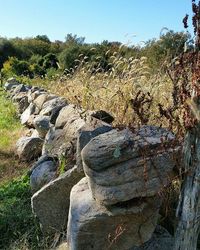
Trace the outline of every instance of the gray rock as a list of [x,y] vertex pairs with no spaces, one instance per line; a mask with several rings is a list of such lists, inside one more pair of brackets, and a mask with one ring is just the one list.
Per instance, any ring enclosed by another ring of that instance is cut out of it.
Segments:
[[70,196],[70,207],[68,221],[68,227],[67,234],[69,249],[74,250],[92,249],[99,250],[104,250],[111,249],[120,250],[129,249],[134,246],[139,246],[150,239],[155,228],[157,222],[160,203],[159,198],[137,199],[117,205],[108,207],[102,206],[96,202],[93,198],[87,183],[87,178],[83,178],[78,184],[73,187]]
[[76,150],[78,131],[83,125],[85,125],[86,121],[81,118],[75,119],[71,119],[69,116],[69,118],[63,129],[55,129],[54,127],[49,130],[45,138],[45,141],[42,152],[44,154],[49,154],[60,157],[60,156],[65,158],[67,163],[67,169],[68,169],[74,166],[76,162]]
[[37,164],[32,172],[31,176],[30,177],[30,185],[33,193],[34,193],[44,186],[44,185],[48,183],[56,177],[57,164],[55,161],[47,160],[49,161],[44,161]]
[[[142,130],[136,135],[127,130],[121,131],[112,131],[96,137],[89,142],[82,151],[83,165],[85,173],[89,179],[89,187],[90,187],[94,198],[103,205],[110,205],[140,197],[149,197],[155,195],[171,182],[173,175],[173,168],[175,167],[176,163],[174,159],[175,153],[171,148],[155,148],[161,143],[158,137],[158,135],[153,138],[149,138],[149,133],[142,136],[143,130]],[[90,155],[96,162],[96,166],[91,160]],[[95,150],[95,160],[93,154]],[[109,161],[110,166],[107,165]],[[100,159],[100,154],[102,158]]]
[[57,166],[58,164],[58,160],[57,158],[50,155],[42,155],[32,166],[30,170],[29,170],[27,174],[30,176],[32,173],[34,169],[35,169],[44,162],[49,161],[53,161]]
[[50,118],[47,116],[37,116],[34,120],[33,122],[34,126],[38,132],[40,137],[42,138],[46,138],[45,137],[50,127]]
[[31,103],[22,114],[20,118],[21,122],[21,124],[26,125],[24,124],[28,124],[27,123],[30,118],[30,116],[38,113],[37,110],[36,106],[32,103]]
[[9,78],[4,85],[4,89],[7,91],[11,90],[14,86],[15,87],[20,84],[15,78]]
[[21,92],[17,94],[13,97],[13,101],[17,103],[17,108],[19,113],[22,114],[26,109],[29,105],[28,101],[28,97],[26,92]]
[[77,106],[70,104],[66,106],[61,109],[58,116],[56,120],[55,127],[55,128],[60,129],[62,129],[69,120],[72,121],[77,119],[81,117],[81,114],[83,111],[75,107]]
[[173,249],[174,239],[167,231],[167,230],[161,227],[162,226],[157,226],[151,239],[148,241],[143,245],[139,247],[134,247],[129,250],[171,250]]
[[12,96],[14,96],[18,94],[19,93],[23,92],[27,92],[28,90],[28,89],[24,84],[20,84],[18,85],[14,88],[14,89],[12,93]]
[[57,178],[46,185],[32,196],[32,208],[34,213],[38,218],[42,227],[43,232],[48,233],[62,232],[66,229],[69,206],[70,200],[70,193],[71,189],[84,175],[83,171],[81,172],[75,167],[69,170]]
[[[72,158],[74,154],[72,147],[74,147],[72,143],[71,145],[71,142],[73,138],[66,138],[65,135],[65,131],[62,129],[57,129],[57,130],[53,127],[51,127],[48,132],[45,138],[44,145],[43,144],[42,154],[48,154],[59,157],[62,156],[66,157],[68,152],[72,151]],[[69,157],[68,159],[68,164],[70,164]],[[74,158],[73,161],[72,165],[74,165]]]
[[56,95],[52,95],[47,93],[44,93],[40,95],[33,100],[33,102],[39,110],[41,110],[43,106],[44,103],[55,98],[57,98],[57,97]]
[[28,162],[36,158],[41,155],[43,141],[41,138],[35,137],[23,137],[19,139],[16,144],[17,153],[20,159]]
[[32,88],[33,89],[29,90],[27,95],[28,97],[28,101],[29,103],[34,102],[35,99],[41,95],[47,93],[45,91],[41,91],[37,89],[35,90]]
[[94,170],[100,171],[112,165],[126,161],[138,157],[146,156],[155,155],[155,150],[161,148],[164,144],[165,146],[173,142],[175,138],[172,133],[164,129],[158,127],[152,126],[143,126],[138,130],[133,133],[129,129],[125,129],[121,131],[113,130],[107,133],[98,136],[91,140],[83,150],[82,154],[85,164],[89,167]]
[[63,107],[67,105],[67,101],[63,98],[62,98],[56,97],[58,98],[55,98],[51,100],[47,101],[44,103],[40,112],[40,115],[46,116],[50,116],[50,122],[54,124],[55,124],[57,118],[59,114],[59,112]]
[[91,119],[87,119],[86,123],[78,130],[77,140],[76,155],[76,164],[81,170],[83,167],[81,153],[82,149],[88,144],[91,139],[101,134],[108,132],[112,130],[112,127],[106,123],[103,122],[94,118],[89,118]]

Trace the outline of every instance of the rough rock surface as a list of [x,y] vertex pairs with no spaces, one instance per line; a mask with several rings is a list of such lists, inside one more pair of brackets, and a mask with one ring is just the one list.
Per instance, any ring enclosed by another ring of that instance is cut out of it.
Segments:
[[50,122],[54,124],[55,124],[57,118],[59,114],[59,112],[63,107],[67,105],[67,101],[63,98],[57,97],[47,101],[42,105],[42,108],[40,112],[40,115],[46,116],[50,116]]
[[74,168],[69,170],[54,180],[49,183],[33,195],[32,200],[32,208],[34,213],[39,219],[42,226],[43,231],[47,233],[56,232],[63,232],[67,225],[67,219],[69,207],[70,199],[70,193],[71,189],[84,175],[83,171],[80,172],[75,166]]
[[30,161],[37,158],[37,157],[41,155],[43,141],[41,138],[37,137],[23,137],[19,139],[16,144],[17,153],[20,159],[26,161]]
[[56,95],[52,95],[47,93],[43,93],[38,96],[39,97],[34,98],[33,102],[39,110],[41,110],[43,106],[44,103],[55,98],[57,98],[57,97]]
[[139,247],[134,247],[129,250],[173,250],[174,238],[169,234],[167,230],[160,226],[157,226],[156,229],[153,234],[151,239],[141,246]]
[[129,249],[134,246],[139,246],[150,239],[153,232],[156,226],[160,203],[158,198],[150,198],[134,200],[113,206],[106,207],[99,204],[93,199],[92,195],[87,183],[87,178],[83,178],[80,182],[73,187],[70,196],[70,207],[68,221],[68,229],[67,233],[69,249],[78,250],[88,249],[103,250],[111,249],[120,250]]
[[158,193],[163,188],[170,183],[176,163],[174,159],[174,152],[170,147],[169,149],[163,148],[164,139],[165,137],[165,145],[174,139],[173,135],[165,130],[154,127],[145,127],[134,133],[128,130],[119,131],[115,130],[98,136],[91,140],[84,148],[82,152],[83,166],[85,172],[89,179],[89,185],[92,191],[93,197],[98,200],[101,204],[109,205],[129,200],[134,198],[152,196]]
[[76,164],[81,170],[83,167],[81,153],[82,149],[88,144],[91,139],[101,134],[108,132],[112,130],[112,127],[108,124],[106,123],[91,117],[90,119],[87,119],[86,123],[78,130],[76,152]]
[[61,109],[57,118],[56,121],[55,125],[56,129],[62,129],[69,120],[70,118],[70,121],[76,120],[76,119],[80,118],[80,114],[82,113],[82,110],[75,107],[75,105],[70,104],[66,106]]
[[38,132],[40,137],[42,138],[46,138],[45,137],[47,133],[50,128],[50,118],[47,116],[38,116],[34,119],[33,123],[35,128]]
[[30,182],[31,188],[34,194],[37,191],[46,184],[48,183],[56,177],[57,165],[58,167],[57,162],[51,160],[47,160],[37,164],[37,167],[34,168],[30,177]]
[[36,106],[32,103],[31,103],[22,114],[20,118],[21,122],[21,124],[26,125],[24,124],[28,124],[27,123],[30,118],[30,116],[38,113],[37,110]]

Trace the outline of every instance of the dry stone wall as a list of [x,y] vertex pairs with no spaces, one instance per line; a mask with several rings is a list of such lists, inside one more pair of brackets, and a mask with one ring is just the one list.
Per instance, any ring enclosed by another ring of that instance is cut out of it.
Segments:
[[[10,98],[16,103],[20,117],[21,123],[29,129],[28,134],[19,139],[16,145],[16,150],[20,159],[27,162],[34,161],[29,172],[32,191],[32,208],[34,213],[38,218],[45,233],[49,234],[67,231],[67,243],[70,250],[93,249],[97,250],[116,249],[140,249],[140,247],[157,240],[154,233],[159,215],[159,211],[162,201],[159,195],[160,191],[170,184],[173,176],[179,148],[174,145],[175,137],[171,132],[165,129],[153,126],[144,126],[133,131],[129,129],[114,129],[111,124],[114,119],[111,115],[102,110],[94,111],[87,111],[70,104],[63,98],[49,93],[43,88],[27,86],[12,78],[7,80],[4,87],[9,93]],[[170,239],[169,249],[172,240]]]

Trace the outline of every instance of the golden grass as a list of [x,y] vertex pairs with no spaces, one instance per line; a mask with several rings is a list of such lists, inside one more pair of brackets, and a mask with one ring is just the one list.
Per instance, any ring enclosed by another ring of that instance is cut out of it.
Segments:
[[[32,85],[40,85],[47,89],[51,92],[65,97],[70,102],[89,110],[100,109],[108,111],[115,117],[115,124],[135,125],[139,123],[138,117],[135,113],[131,103],[135,98],[139,90],[147,96],[148,92],[153,99],[153,103],[148,111],[150,115],[149,122],[151,124],[168,126],[167,121],[160,119],[158,107],[159,102],[167,108],[172,104],[172,84],[168,76],[165,74],[158,73],[154,75],[150,73],[151,71],[147,64],[147,59],[143,57],[139,59],[129,58],[124,58],[116,53],[110,56],[110,69],[105,73],[98,64],[94,66],[87,63],[87,59],[84,58],[79,60],[79,65],[74,69],[70,69],[67,75],[59,76],[61,75],[55,76],[52,80],[46,79],[36,79],[32,80]],[[98,63],[99,58],[97,58]]]

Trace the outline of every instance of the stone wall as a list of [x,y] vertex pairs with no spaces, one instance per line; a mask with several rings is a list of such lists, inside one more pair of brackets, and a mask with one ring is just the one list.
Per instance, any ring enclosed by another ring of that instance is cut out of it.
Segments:
[[[16,146],[17,154],[22,161],[32,162],[32,166],[29,171],[31,188],[33,193],[32,200],[32,208],[34,213],[38,218],[45,233],[49,234],[67,231],[68,249],[75,250],[93,249],[97,250],[112,249],[139,249],[146,241],[151,243],[156,238],[154,234],[159,216],[159,211],[162,201],[159,193],[171,182],[176,164],[176,160],[178,149],[175,145],[175,136],[169,131],[160,127],[150,126],[143,126],[133,131],[128,128],[122,129],[113,128],[111,124],[114,119],[111,115],[104,111],[88,111],[70,104],[63,98],[49,93],[43,88],[27,86],[18,82],[13,78],[7,80],[4,86],[9,93],[10,98],[16,103],[19,112],[21,123],[28,128],[27,134],[18,140]],[[169,235],[169,241],[168,250],[172,242]],[[146,249],[151,249],[149,244]]]

